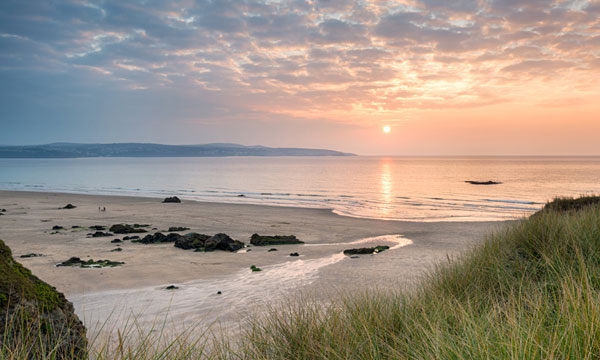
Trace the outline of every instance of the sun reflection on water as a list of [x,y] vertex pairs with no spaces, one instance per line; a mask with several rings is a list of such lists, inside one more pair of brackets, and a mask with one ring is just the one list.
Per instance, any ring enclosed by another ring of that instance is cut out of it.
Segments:
[[393,204],[393,180],[391,160],[387,159],[382,159],[381,162],[380,183],[381,203],[379,209],[383,217],[387,217],[392,214]]

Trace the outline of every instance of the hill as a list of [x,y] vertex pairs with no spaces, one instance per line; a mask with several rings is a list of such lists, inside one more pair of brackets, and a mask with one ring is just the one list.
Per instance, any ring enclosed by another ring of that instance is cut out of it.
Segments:
[[218,157],[241,156],[350,156],[355,155],[338,151],[323,149],[293,148],[276,148],[261,146],[247,146],[235,144],[172,145],[143,143],[82,144],[72,143],[52,143],[54,144],[15,146],[0,146],[0,158],[73,158],[96,157]]

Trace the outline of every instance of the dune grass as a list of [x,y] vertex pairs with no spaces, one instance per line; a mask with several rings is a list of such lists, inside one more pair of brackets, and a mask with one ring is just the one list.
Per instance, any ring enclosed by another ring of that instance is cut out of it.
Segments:
[[421,287],[412,294],[383,295],[376,293],[346,298],[343,302],[324,311],[317,307],[295,307],[271,314],[255,321],[246,335],[239,356],[246,359],[556,359],[595,359],[600,357],[600,208],[597,201],[574,201],[575,207],[563,206],[558,211],[551,206],[527,220],[519,221],[501,232],[489,236],[482,244],[460,257],[439,265],[424,281]]
[[[583,200],[559,200],[561,205],[548,205],[534,216],[514,223],[503,230],[491,235],[472,250],[437,266],[414,292],[388,294],[373,292],[349,296],[328,305],[302,300],[266,310],[263,315],[250,320],[233,342],[196,329],[167,337],[162,330],[145,332],[133,325],[124,331],[117,331],[117,340],[92,339],[90,358],[106,359],[447,359],[600,359],[600,198],[594,197]],[[21,359],[17,357],[9,357],[6,349],[0,349],[0,358]]]
[[[179,359],[194,360],[199,359],[222,358],[222,354],[231,353],[227,347],[229,343],[205,328],[191,327],[175,331],[164,322],[159,319],[149,328],[141,325],[135,316],[130,316],[124,324],[118,328],[105,329],[110,323],[111,319],[107,319],[94,333],[89,340],[88,358],[98,360],[116,360]],[[31,320],[35,313],[30,311],[12,313],[10,320],[6,322],[4,332],[0,339],[0,360],[22,360],[26,359],[47,360],[67,360],[74,359],[81,360],[82,356],[62,351],[60,345],[66,343],[68,339],[65,332],[53,335],[48,333],[36,322]]]
[[[117,330],[113,339],[96,339],[92,344],[90,356],[92,359],[105,360],[181,359],[189,360],[204,359],[214,357],[208,349],[209,339],[204,330],[191,328],[183,331],[178,334],[167,334],[159,329],[148,330],[132,324],[125,331]],[[194,332],[196,329],[198,333]]]

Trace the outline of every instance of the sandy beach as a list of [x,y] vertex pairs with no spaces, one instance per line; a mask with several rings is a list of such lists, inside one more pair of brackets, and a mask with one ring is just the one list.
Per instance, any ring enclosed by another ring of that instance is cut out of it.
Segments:
[[[0,237],[12,250],[15,258],[43,280],[53,285],[74,303],[77,313],[92,333],[104,323],[103,330],[123,326],[133,318],[143,326],[152,326],[157,320],[184,327],[218,323],[225,328],[239,323],[263,306],[302,297],[324,301],[349,293],[375,289],[384,290],[408,289],[435,264],[463,251],[492,231],[503,226],[504,222],[406,222],[351,218],[337,215],[328,210],[193,202],[162,203],[162,199],[31,192],[0,191],[0,209],[7,209],[0,218]],[[206,253],[175,248],[172,243],[146,245],[127,241],[117,244],[110,242],[125,235],[116,234],[111,237],[89,237],[91,225],[109,226],[119,223],[148,225],[147,229],[151,234],[159,231],[166,234],[169,227],[187,227],[191,229],[180,233],[195,232],[210,235],[224,233],[247,244],[253,232],[263,235],[295,235],[306,244],[261,247],[253,246],[236,253],[218,251]],[[119,267],[92,269],[55,266],[71,257],[85,259],[107,259],[126,263]],[[354,259],[341,253],[344,249],[388,244],[392,249],[373,255],[362,255]],[[19,256],[32,253],[43,256],[24,258]],[[251,272],[251,264],[261,268],[261,272]],[[177,290],[165,290],[168,285],[178,286]],[[63,209],[66,204],[74,204],[75,209]],[[291,257],[290,253],[299,253],[299,257]],[[53,226],[63,226],[58,230],[53,230]]]

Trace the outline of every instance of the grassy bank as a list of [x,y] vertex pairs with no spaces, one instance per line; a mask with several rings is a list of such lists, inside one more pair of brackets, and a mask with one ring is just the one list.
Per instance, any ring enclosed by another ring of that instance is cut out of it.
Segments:
[[[203,334],[201,328],[171,338],[159,330],[147,334],[136,329],[116,334],[112,342],[99,339],[92,339],[93,357],[103,359],[189,359],[204,358],[227,359],[542,359],[600,359],[600,198],[590,197],[580,200],[557,200],[529,219],[516,222],[501,232],[491,235],[477,247],[460,257],[439,265],[412,294],[391,294],[372,293],[349,297],[327,307],[311,302],[301,302],[265,312],[262,317],[253,319],[235,343]],[[20,358],[11,356],[7,349],[0,349],[0,358]]]
[[426,280],[415,294],[394,296],[373,294],[346,299],[341,305],[324,311],[317,307],[293,307],[257,320],[245,338],[240,357],[256,359],[485,359],[595,359],[600,357],[600,208],[597,197],[574,201],[559,200],[529,219],[518,222],[503,232],[492,235],[479,246],[463,256],[440,265]]

